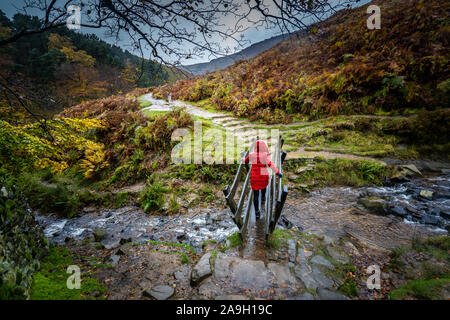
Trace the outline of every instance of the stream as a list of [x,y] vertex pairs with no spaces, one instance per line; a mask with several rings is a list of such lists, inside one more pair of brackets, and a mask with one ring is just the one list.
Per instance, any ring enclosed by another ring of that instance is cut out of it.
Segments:
[[149,240],[186,243],[192,245],[195,249],[201,251],[202,242],[211,239],[218,241],[223,241],[230,235],[238,230],[229,216],[228,210],[216,211],[207,209],[182,216],[159,216],[145,214],[139,207],[129,206],[118,209],[102,209],[86,208],[84,213],[71,219],[60,218],[53,216],[36,216],[37,221],[44,229],[44,234],[52,243],[63,244],[71,239],[76,240],[95,239],[94,234],[101,234],[101,243],[108,249],[117,247],[121,244],[128,242],[142,243]]
[[[405,244],[418,234],[425,236],[434,236],[438,234],[447,234],[449,229],[450,197],[450,175],[443,175],[436,177],[415,179],[411,181],[386,187],[366,187],[362,188],[332,187],[317,189],[306,195],[289,195],[283,213],[285,218],[300,229],[314,234],[323,234],[336,239],[346,234],[377,247],[388,249]],[[238,230],[232,221],[229,209],[220,209],[208,208],[190,210],[186,215],[162,216],[145,214],[139,207],[129,206],[118,209],[107,209],[85,208],[83,213],[71,219],[61,218],[53,215],[45,216],[36,214],[36,219],[43,228],[45,235],[52,243],[63,244],[71,239],[75,240],[94,239],[94,235],[101,235],[101,243],[108,249],[117,247],[121,244],[128,242],[141,243],[150,240],[188,243],[200,252],[203,241],[211,239],[221,242]],[[386,213],[382,215],[372,214],[358,204],[358,199],[369,196],[384,199]],[[430,191],[424,195],[423,190]]]

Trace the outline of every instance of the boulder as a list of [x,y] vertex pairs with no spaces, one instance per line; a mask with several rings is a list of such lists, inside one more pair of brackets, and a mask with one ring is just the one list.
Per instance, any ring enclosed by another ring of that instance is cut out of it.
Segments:
[[329,269],[334,270],[335,268],[326,258],[320,255],[317,255],[310,259],[310,261],[311,263],[316,265],[325,267]]
[[368,197],[366,198],[362,198],[358,200],[358,203],[370,211],[374,213],[380,214],[384,214],[385,212],[385,208],[384,210],[385,204],[386,202],[382,199],[375,197]]
[[311,268],[308,264],[298,264],[294,269],[295,275],[301,280],[305,287],[314,290],[318,288],[332,288],[334,282],[329,278],[327,277],[315,266]]
[[419,194],[422,198],[428,199],[432,199],[434,194],[434,192],[433,191],[425,190],[421,190]]
[[389,209],[390,213],[394,214],[394,215],[402,217],[406,217],[408,214],[404,208],[402,207],[394,206]]
[[415,165],[411,164],[407,165],[403,165],[395,167],[393,175],[390,178],[391,181],[396,182],[403,182],[408,181],[410,177],[416,176],[418,175],[422,175]]
[[302,294],[297,296],[287,298],[284,300],[314,300],[314,296],[310,293],[306,292]]
[[33,278],[33,273],[39,270],[41,261],[48,253],[49,247],[43,231],[36,219],[24,196],[16,186],[12,184],[12,179],[5,173],[0,173],[0,206],[5,207],[7,203],[11,210],[0,210],[0,288],[2,299],[25,299],[29,298],[29,293]]
[[211,275],[212,271],[210,263],[211,253],[205,253],[195,267],[193,269],[191,273],[191,283],[194,284],[198,283],[210,275]]
[[410,173],[410,175],[422,175],[422,174],[415,165],[411,164],[407,164],[409,165],[402,165],[401,167],[404,169],[409,171]]
[[320,300],[349,300],[349,298],[337,292],[322,288],[319,288],[318,291],[318,296]]
[[327,253],[335,260],[339,263],[341,264],[345,264],[350,262],[350,257],[346,254],[340,250],[336,247],[332,245],[328,245],[326,248]]
[[174,288],[170,286],[166,285],[159,285],[144,291],[144,295],[151,297],[158,300],[166,300],[171,297],[174,293]]
[[109,264],[114,267],[118,265],[120,258],[120,256],[115,254],[111,254],[105,259],[105,263],[108,264]]
[[424,215],[422,218],[421,222],[424,224],[435,225],[439,225],[440,223],[440,217],[428,215]]

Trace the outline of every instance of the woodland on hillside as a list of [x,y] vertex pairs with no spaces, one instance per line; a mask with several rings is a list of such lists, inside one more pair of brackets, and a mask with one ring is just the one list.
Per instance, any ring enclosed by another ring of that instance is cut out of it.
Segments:
[[[1,104],[15,110],[24,110],[20,105],[14,108],[10,104],[21,104],[11,91],[25,98],[30,108],[39,113],[50,115],[54,114],[65,108],[89,99],[94,99],[131,91],[134,87],[149,87],[163,84],[182,75],[176,74],[170,69],[150,60],[139,58],[128,51],[99,39],[96,35],[77,32],[68,29],[64,26],[20,39],[9,45],[0,48],[1,63],[0,79],[2,84]],[[0,10],[0,37],[4,38],[25,28],[37,29],[42,28],[42,21],[36,17],[17,13],[10,21]],[[3,106],[2,113],[6,111]]]

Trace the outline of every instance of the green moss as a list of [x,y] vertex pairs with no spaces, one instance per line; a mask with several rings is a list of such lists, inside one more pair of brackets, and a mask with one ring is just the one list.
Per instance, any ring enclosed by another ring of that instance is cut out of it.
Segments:
[[169,214],[173,214],[177,213],[180,209],[180,204],[178,203],[176,195],[174,194],[169,201],[169,205],[168,210],[167,210]]
[[389,263],[388,268],[392,270],[400,270],[403,266],[404,268],[404,261],[403,263],[400,259],[403,254],[408,251],[406,248],[395,248],[397,249],[393,249],[389,255],[390,259]]
[[358,269],[352,264],[337,264],[335,261],[335,269],[330,272],[331,274],[340,279],[344,280],[343,284],[339,287],[339,291],[345,295],[349,297],[355,297],[359,296],[359,290],[357,286],[357,279]]
[[105,249],[104,245],[100,243],[95,243],[94,246],[94,248],[98,250],[102,250]]
[[120,192],[115,195],[114,203],[114,207],[116,208],[120,208],[126,205],[130,200],[130,194],[127,192]]
[[151,102],[146,100],[145,98],[144,100],[145,95],[142,96],[137,99],[140,103],[141,108],[145,108],[151,106],[152,104]]
[[156,246],[162,246],[177,247],[182,248],[193,254],[197,254],[196,253],[195,249],[191,246],[187,244],[183,243],[175,243],[160,241],[149,240],[148,243],[149,243]]
[[70,275],[66,273],[67,267],[74,264],[70,251],[64,248],[52,247],[48,256],[42,261],[41,270],[34,275],[30,295],[31,299],[36,300],[64,300],[103,299],[107,289],[97,279],[85,274],[81,274],[81,290],[75,289],[71,290],[67,288],[67,280]]
[[228,246],[222,246],[221,251],[221,252],[225,252],[225,251],[235,247],[241,246],[243,242],[241,235],[239,232],[236,232],[231,235],[227,237]]
[[[299,185],[315,185],[320,186],[338,185],[353,186],[357,187],[371,185],[382,185],[385,177],[390,175],[392,168],[373,161],[365,161],[340,159],[322,160],[318,159],[315,165],[311,170],[302,172],[302,174],[294,181]],[[288,169],[295,172],[297,165],[293,165]]]
[[38,174],[35,173],[31,174],[24,174],[19,180],[19,185],[21,189],[27,197],[32,208],[39,209],[41,213],[45,214],[54,212],[62,214],[69,218],[73,216],[80,205],[76,192],[71,191],[68,186],[60,184],[52,184],[41,182]]
[[202,244],[202,248],[204,248],[207,244],[212,243],[217,243],[217,240],[213,239],[211,239],[204,241]]
[[408,283],[400,288],[392,291],[389,295],[389,299],[398,300],[407,298],[412,297],[418,299],[422,299],[433,300],[444,299],[441,295],[441,290],[444,286],[448,286],[450,283],[450,279],[448,278],[446,279],[436,279],[424,280],[426,279],[413,280]]
[[2,283],[0,286],[0,301],[3,300],[24,300],[25,298],[25,290],[21,287],[17,285],[12,285],[8,283]]
[[189,258],[187,254],[183,252],[181,254],[180,252],[181,257],[181,261],[184,265],[185,264],[189,263]]
[[277,229],[270,235],[269,236],[267,241],[267,245],[271,248],[275,249],[279,249],[283,243],[292,238],[292,235],[283,230],[279,229]]
[[443,235],[435,238],[428,238],[423,240],[417,238],[413,239],[413,243],[412,248],[417,251],[422,252],[426,252],[431,254],[439,261],[445,261],[450,262],[449,249],[450,251],[450,236]]
[[355,282],[350,280],[346,280],[343,285],[340,286],[339,289],[340,292],[349,297],[355,297],[359,296],[359,290]]

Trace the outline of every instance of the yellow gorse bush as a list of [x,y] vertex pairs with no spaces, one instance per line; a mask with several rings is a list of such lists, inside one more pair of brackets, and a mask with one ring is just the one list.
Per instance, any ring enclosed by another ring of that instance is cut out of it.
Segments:
[[13,170],[20,170],[25,166],[30,166],[36,168],[50,168],[55,172],[59,173],[66,169],[71,165],[78,161],[81,169],[87,178],[91,178],[95,172],[104,168],[108,165],[105,161],[104,145],[91,140],[87,137],[90,130],[104,128],[100,120],[94,119],[89,119],[67,118],[62,117],[44,122],[35,122],[23,125],[12,125],[6,121],[0,120],[0,156],[2,160],[2,164],[7,165]]

